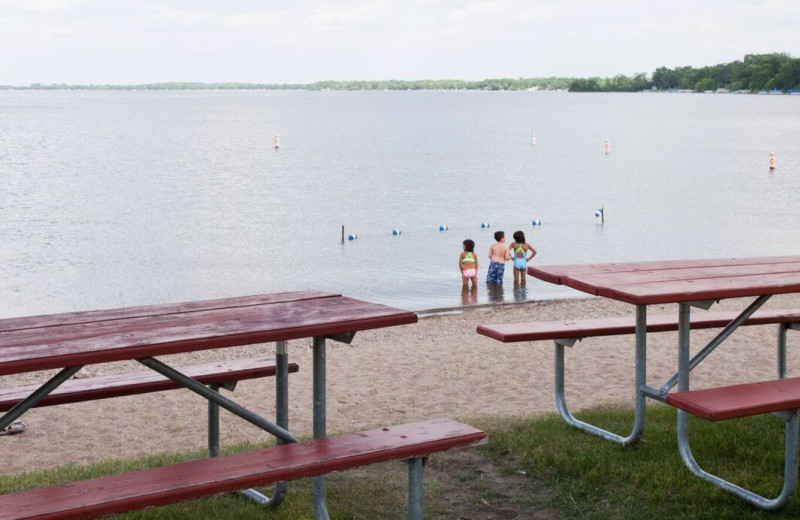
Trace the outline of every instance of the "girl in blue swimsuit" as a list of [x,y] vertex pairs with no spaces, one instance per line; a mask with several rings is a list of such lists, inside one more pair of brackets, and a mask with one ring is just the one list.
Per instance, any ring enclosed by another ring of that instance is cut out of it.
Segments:
[[538,253],[530,244],[526,243],[523,231],[517,231],[512,235],[515,241],[509,246],[512,253],[514,268],[514,283],[526,286],[526,275],[527,263]]

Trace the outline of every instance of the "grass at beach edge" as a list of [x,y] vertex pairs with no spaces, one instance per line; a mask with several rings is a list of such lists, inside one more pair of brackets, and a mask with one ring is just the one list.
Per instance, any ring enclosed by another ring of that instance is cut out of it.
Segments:
[[[688,518],[697,519],[800,518],[800,499],[796,498],[785,510],[775,513],[764,512],[688,473],[679,458],[675,433],[675,409],[662,405],[649,406],[647,430],[639,445],[623,448],[566,426],[555,413],[524,418],[489,416],[460,419],[488,431],[490,441],[484,446],[432,455],[425,472],[425,517],[432,520],[527,519],[625,519]],[[692,419],[691,436],[696,459],[703,468],[771,498],[781,492],[783,468],[783,421],[770,415],[716,423]],[[407,519],[406,465],[395,462],[330,475],[327,481],[331,519]],[[230,493],[122,515],[126,519],[226,519],[230,518],[313,519],[310,480],[292,482],[289,497],[282,507],[271,511]],[[71,466],[0,477],[0,492],[5,493],[178,462],[205,456],[199,452],[155,456],[123,461],[115,460],[84,466]],[[628,407],[606,406],[577,414],[583,419],[621,433],[630,431],[633,413]],[[253,444],[230,447],[228,452],[254,448]]]

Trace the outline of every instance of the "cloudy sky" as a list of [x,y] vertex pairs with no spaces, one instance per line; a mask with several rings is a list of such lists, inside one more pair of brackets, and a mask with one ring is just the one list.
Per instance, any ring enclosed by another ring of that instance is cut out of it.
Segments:
[[176,81],[292,83],[332,79],[420,79],[563,76],[609,76],[652,71],[659,66],[706,65],[742,59],[745,53],[787,52],[800,57],[800,0],[365,0],[361,1],[289,0],[213,0],[158,1],[144,0],[0,0],[0,85],[26,85],[32,83],[100,83],[123,84]]

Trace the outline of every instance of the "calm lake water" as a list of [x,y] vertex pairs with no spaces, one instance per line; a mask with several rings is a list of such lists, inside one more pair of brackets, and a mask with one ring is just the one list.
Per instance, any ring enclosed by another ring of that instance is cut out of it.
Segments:
[[[509,271],[502,291],[489,292],[484,281],[493,231],[522,229],[539,253],[535,261],[542,264],[713,257],[800,254],[800,96],[656,94],[576,94],[543,92],[34,92],[0,91],[0,317],[317,288],[415,310],[500,301],[536,300],[574,295],[571,291],[530,279],[526,292],[514,291]],[[457,262],[464,238],[473,238],[481,262],[477,298],[462,294]],[[359,238],[341,245],[341,225]],[[769,151],[777,154],[778,170],[768,170]],[[605,226],[593,216],[599,206],[605,206]],[[611,139],[611,154],[604,155],[604,139]],[[281,149],[272,149],[275,134],[280,134]]]

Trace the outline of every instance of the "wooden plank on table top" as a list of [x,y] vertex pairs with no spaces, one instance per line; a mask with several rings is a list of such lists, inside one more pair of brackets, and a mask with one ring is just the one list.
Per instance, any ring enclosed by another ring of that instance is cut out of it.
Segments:
[[561,278],[561,283],[575,289],[594,294],[599,294],[601,288],[623,291],[630,286],[638,284],[649,284],[663,282],[673,282],[678,283],[682,281],[723,279],[761,275],[775,275],[796,273],[800,274],[800,261],[791,263],[765,264],[730,266],[714,266],[677,269],[645,270],[630,272],[600,273],[593,273],[565,276]]
[[[38,403],[37,407],[47,406],[155,392],[182,388],[180,385],[151,370],[141,372],[67,380]],[[198,365],[183,367],[176,367],[180,372],[206,385],[219,384],[272,376],[276,373],[275,356],[263,356],[256,358],[238,359],[219,361]],[[41,385],[30,385],[21,387],[0,389],[0,412],[6,412],[37,389]],[[299,367],[294,363],[288,363],[288,372],[293,373],[298,371]]]
[[[755,275],[721,278],[668,281],[638,284],[622,285],[615,287],[600,287],[597,291],[598,295],[637,305],[645,305],[722,299],[753,296],[783,294],[800,292],[800,273],[779,273],[777,274]],[[567,280],[565,284],[571,286],[571,281]]]
[[481,442],[487,436],[483,431],[448,419],[433,419],[417,423],[396,426],[221,456],[54,486],[29,490],[0,496],[0,520],[76,520],[126,512],[151,506],[158,506],[217,493],[229,492],[285,480],[315,476],[376,463],[420,457]]
[[[132,359],[190,351],[345,333],[384,327],[415,323],[418,319],[414,313],[386,306],[344,297],[337,297],[193,313],[189,315],[179,315],[117,320],[110,328],[100,324],[71,325],[70,338],[50,342],[44,341],[33,343],[29,331],[16,331],[0,333],[0,375],[20,372]],[[37,329],[52,334],[51,338],[59,337],[55,329]]]
[[300,291],[258,295],[199,301],[161,304],[113,309],[108,309],[0,319],[0,332],[33,328],[60,326],[111,320],[211,310],[225,308],[250,306],[320,298],[337,297],[341,295],[317,291]]
[[667,394],[666,403],[710,421],[716,421],[770,413],[800,408],[800,378],[785,379],[682,392]]
[[303,324],[306,319],[313,319],[316,312],[330,313],[329,307],[344,306],[350,314],[362,311],[370,313],[377,309],[385,310],[391,308],[342,297],[305,300],[298,300],[240,307],[229,307],[200,311],[90,322],[54,327],[27,329],[0,332],[0,352],[4,347],[50,344],[107,337],[111,335],[128,334],[132,337],[151,331],[172,334],[182,329],[193,331],[209,327],[216,327],[223,323],[228,323],[230,329],[235,327],[237,323],[241,324],[241,330],[252,330],[252,327],[273,326],[287,325],[292,323]]
[[[561,339],[575,339],[591,337],[630,334],[635,333],[635,319],[631,316],[595,319],[481,325],[476,328],[478,333],[505,343],[528,341],[537,341]],[[768,310],[755,312],[743,325],[753,325],[800,322],[800,310]],[[719,328],[724,327],[740,314],[737,312],[693,313],[691,320],[691,329]],[[647,332],[677,331],[678,327],[677,315],[652,315],[647,317]]]
[[560,278],[587,274],[616,273],[681,269],[689,269],[714,266],[737,266],[794,263],[800,262],[800,256],[780,256],[774,257],[707,259],[655,261],[612,263],[569,264],[563,265],[530,266],[527,274],[551,283],[562,283]]

